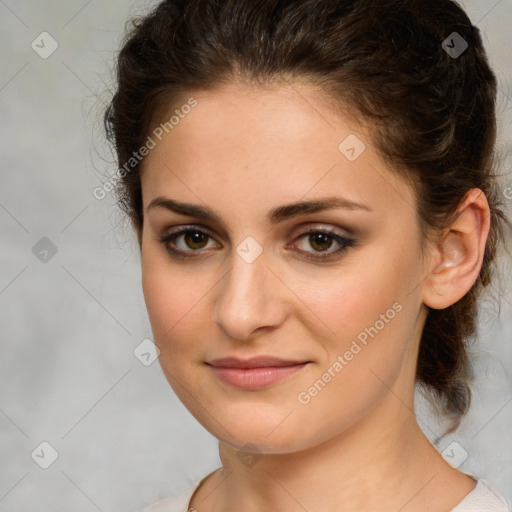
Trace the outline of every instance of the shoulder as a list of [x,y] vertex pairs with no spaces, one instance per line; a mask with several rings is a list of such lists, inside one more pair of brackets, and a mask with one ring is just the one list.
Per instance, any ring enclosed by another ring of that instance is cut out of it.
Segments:
[[222,468],[217,468],[202,478],[194,484],[189,486],[179,493],[173,496],[154,503],[140,510],[132,512],[188,512],[189,504],[194,493],[205,480],[212,474],[221,469]]
[[512,512],[502,494],[492,486],[489,482],[484,479],[478,479],[476,486],[457,506],[449,512]]
[[173,496],[154,503],[138,511],[132,511],[135,512],[187,512],[190,499],[197,485],[197,484],[188,487],[179,493]]

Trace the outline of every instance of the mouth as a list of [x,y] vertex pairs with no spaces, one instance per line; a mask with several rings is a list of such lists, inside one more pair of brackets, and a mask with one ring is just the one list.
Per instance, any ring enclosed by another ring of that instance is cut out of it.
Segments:
[[308,365],[312,361],[299,361],[287,360],[271,357],[258,357],[245,360],[234,358],[228,358],[218,359],[207,363],[211,368],[215,376],[223,382],[235,387],[243,389],[262,389],[273,385],[290,377],[298,372]]

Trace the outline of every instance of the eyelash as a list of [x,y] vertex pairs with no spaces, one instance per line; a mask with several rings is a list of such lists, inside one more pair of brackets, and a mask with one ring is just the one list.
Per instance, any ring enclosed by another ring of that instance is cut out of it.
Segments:
[[[348,249],[357,246],[356,240],[348,238],[326,229],[311,229],[297,236],[296,240],[314,234],[324,234],[340,244],[340,248],[327,254],[327,256],[303,256],[307,259],[318,261],[326,260],[338,255],[345,253]],[[203,230],[194,228],[193,225],[175,232],[164,234],[158,239],[172,257],[184,260],[196,256],[188,256],[185,254],[192,252],[201,252],[201,250],[196,250],[184,251],[173,248],[170,243],[184,234],[189,233],[201,233],[212,239],[212,236]],[[321,255],[326,251],[316,251]],[[298,251],[307,254],[307,251]]]

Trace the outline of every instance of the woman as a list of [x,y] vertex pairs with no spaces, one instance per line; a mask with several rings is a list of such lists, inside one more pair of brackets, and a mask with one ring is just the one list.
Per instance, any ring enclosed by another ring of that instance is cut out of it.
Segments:
[[508,511],[505,499],[488,481],[462,472],[447,463],[421,430],[413,412],[415,383],[428,390],[456,429],[470,404],[469,363],[464,342],[475,332],[478,295],[491,281],[493,265],[508,222],[500,206],[500,192],[491,166],[496,133],[495,111],[496,79],[488,64],[479,33],[455,1],[272,0],[173,0],[161,2],[152,13],[136,21],[119,54],[117,91],[105,115],[106,132],[116,148],[119,166],[119,201],[136,231],[141,251],[143,290],[162,369],[170,385],[195,418],[219,440],[221,467],[178,496],[149,506],[145,511],[373,511],[458,512],[479,510]]

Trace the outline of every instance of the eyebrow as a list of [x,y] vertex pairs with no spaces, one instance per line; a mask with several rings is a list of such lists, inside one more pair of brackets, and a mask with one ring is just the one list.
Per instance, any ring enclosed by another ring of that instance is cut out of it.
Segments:
[[[326,197],[283,205],[273,209],[267,214],[267,218],[272,225],[287,219],[302,215],[312,214],[335,208],[342,208],[350,210],[364,210],[369,212],[373,211],[369,206],[346,199],[337,197]],[[222,218],[212,210],[210,208],[194,204],[181,202],[165,197],[160,196],[153,199],[149,204],[146,211],[156,207],[162,207],[170,211],[183,215],[217,222],[223,224]]]

